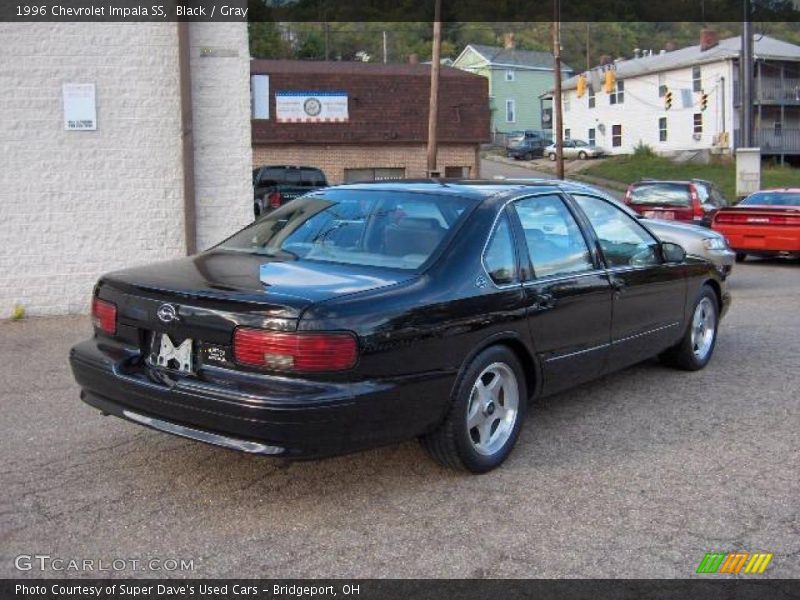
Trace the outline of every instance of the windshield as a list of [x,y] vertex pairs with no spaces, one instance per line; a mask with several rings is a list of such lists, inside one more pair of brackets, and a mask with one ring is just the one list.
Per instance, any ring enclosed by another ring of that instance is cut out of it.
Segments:
[[742,200],[740,205],[753,206],[800,206],[800,193],[794,192],[758,192]]
[[684,184],[672,184],[658,183],[656,184],[641,184],[634,187],[631,192],[630,202],[634,204],[646,204],[688,206],[690,202],[690,198],[688,185]]
[[270,213],[219,245],[219,249],[244,252],[290,260],[306,260],[414,270],[419,268],[447,239],[477,200],[449,196],[397,191],[347,190],[329,190],[324,193],[307,195],[297,199]]

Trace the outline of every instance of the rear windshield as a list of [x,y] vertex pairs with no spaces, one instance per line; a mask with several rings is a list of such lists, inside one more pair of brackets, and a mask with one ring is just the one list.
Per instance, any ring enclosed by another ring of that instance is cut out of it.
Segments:
[[631,202],[635,204],[669,205],[672,206],[688,206],[690,203],[690,197],[688,185],[684,184],[658,183],[652,184],[641,184],[634,187],[631,192]]
[[225,241],[217,248],[294,260],[306,260],[416,270],[442,245],[477,201],[472,199],[418,193],[362,190],[329,190],[323,194],[312,194],[297,199],[270,213]]
[[790,192],[758,192],[742,200],[741,205],[754,206],[800,206],[800,193]]

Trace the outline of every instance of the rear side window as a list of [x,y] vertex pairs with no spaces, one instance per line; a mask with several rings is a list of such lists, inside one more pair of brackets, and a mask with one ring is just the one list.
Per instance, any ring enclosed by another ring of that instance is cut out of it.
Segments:
[[683,206],[690,206],[690,195],[688,185],[684,184],[661,183],[635,185],[631,192],[631,203],[636,204]]
[[284,170],[279,168],[264,168],[261,172],[259,183],[263,186],[275,186],[284,183]]
[[326,185],[324,176],[320,170],[316,169],[301,169],[301,185],[305,187],[322,187]]
[[516,264],[514,246],[509,218],[504,210],[499,219],[486,249],[484,256],[484,264],[489,275],[495,283],[499,285],[513,283],[516,278]]
[[594,266],[586,242],[576,221],[559,196],[549,195],[523,199],[515,202],[514,206],[522,226],[530,259],[537,278],[582,272],[592,270]]

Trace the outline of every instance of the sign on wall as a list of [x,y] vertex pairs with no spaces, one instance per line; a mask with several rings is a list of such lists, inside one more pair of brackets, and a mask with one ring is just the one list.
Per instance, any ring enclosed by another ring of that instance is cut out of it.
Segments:
[[251,119],[269,119],[269,75],[253,75],[251,78]]
[[82,130],[91,131],[97,130],[95,94],[95,83],[65,83],[63,86],[64,130],[78,131]]
[[332,91],[290,91],[283,92],[279,91],[275,93],[276,103],[276,121],[281,122],[347,122],[349,118],[348,109],[348,97],[346,92]]

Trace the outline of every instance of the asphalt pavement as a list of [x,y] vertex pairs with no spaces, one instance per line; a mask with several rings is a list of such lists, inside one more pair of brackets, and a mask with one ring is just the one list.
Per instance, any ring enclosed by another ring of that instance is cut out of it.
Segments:
[[[715,355],[706,370],[694,374],[671,370],[651,361],[533,405],[515,451],[503,467],[482,477],[451,472],[432,463],[414,441],[363,453],[315,462],[291,463],[249,456],[177,438],[100,414],[80,401],[67,364],[68,347],[91,333],[86,317],[38,318],[0,324],[1,423],[0,577],[91,576],[434,577],[692,577],[705,552],[764,551],[775,555],[763,577],[800,578],[800,435],[800,375],[799,262],[755,261],[736,266],[729,284],[735,303],[721,326]],[[152,571],[138,570],[80,571],[16,570],[36,554],[53,558],[100,561],[191,560],[193,569]]]

